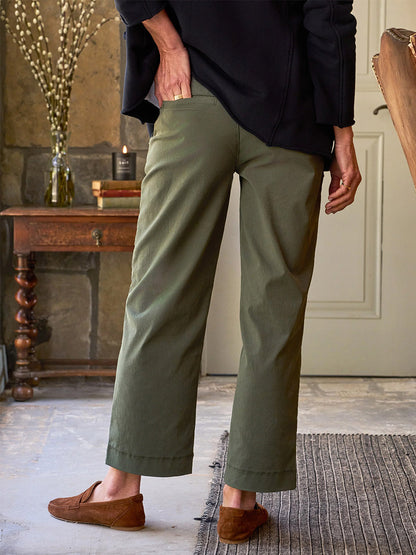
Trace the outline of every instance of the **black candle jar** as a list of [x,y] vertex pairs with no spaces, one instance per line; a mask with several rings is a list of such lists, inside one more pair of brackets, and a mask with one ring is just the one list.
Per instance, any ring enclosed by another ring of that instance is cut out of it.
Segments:
[[126,146],[123,146],[122,152],[112,152],[112,164],[113,180],[136,180],[136,152],[128,152]]

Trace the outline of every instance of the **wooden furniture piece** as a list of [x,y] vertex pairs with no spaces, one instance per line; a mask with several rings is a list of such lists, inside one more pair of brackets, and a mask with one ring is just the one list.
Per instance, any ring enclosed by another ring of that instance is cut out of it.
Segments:
[[381,39],[380,53],[374,56],[372,60],[375,73],[389,110],[394,125],[406,157],[413,180],[416,188],[416,113],[415,109],[416,87],[416,32],[404,29],[391,28],[384,32]]
[[[69,251],[83,252],[133,251],[138,213],[138,209],[109,209],[101,210],[91,206],[84,206],[69,208],[55,208],[23,206],[9,208],[0,213],[0,216],[13,218],[14,230],[13,249],[16,259],[16,278],[19,288],[15,296],[19,306],[15,317],[17,324],[15,343],[17,361],[14,375],[16,383],[11,392],[15,400],[24,401],[32,398],[33,394],[32,386],[36,385],[42,377],[78,376],[93,375],[115,375],[114,361],[92,360],[60,361],[55,359],[54,364],[62,363],[73,368],[59,369],[43,369],[36,357],[35,347],[37,334],[36,321],[34,310],[37,300],[34,289],[37,283],[35,272],[35,251],[52,251],[56,252]],[[90,368],[94,366],[111,366],[112,361],[113,368]]]

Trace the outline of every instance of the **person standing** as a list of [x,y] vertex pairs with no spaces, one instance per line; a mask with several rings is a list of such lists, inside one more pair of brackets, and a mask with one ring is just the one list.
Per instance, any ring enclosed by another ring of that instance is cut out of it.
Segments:
[[[287,1],[265,0],[116,0],[116,5],[126,26],[127,58],[123,113],[155,124],[148,151],[132,268],[132,279],[126,305],[122,344],[119,356],[106,461],[110,468],[105,478],[78,496],[53,500],[49,505],[51,515],[65,520],[101,524],[121,529],[137,530],[144,526],[144,513],[140,491],[140,475],[171,476],[191,473],[197,388],[206,320],[234,171],[240,175],[241,310],[240,317],[243,344],[229,436],[229,452],[217,533],[223,543],[243,543],[268,519],[267,510],[256,503],[256,492],[288,490],[296,487],[296,436],[301,344],[307,295],[313,268],[323,172],[326,168],[332,173],[325,213],[335,214],[352,203],[361,179],[353,143],[353,120],[356,22],[352,14],[352,1],[322,0]],[[159,109],[147,96],[153,84]]]

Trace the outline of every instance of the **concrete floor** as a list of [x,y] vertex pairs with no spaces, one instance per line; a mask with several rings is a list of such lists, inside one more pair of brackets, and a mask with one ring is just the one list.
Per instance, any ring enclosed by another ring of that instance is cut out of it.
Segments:
[[[208,493],[212,471],[209,467],[215,453],[218,440],[223,430],[228,429],[235,379],[224,377],[206,377],[201,379],[199,391],[194,470],[193,475],[175,478],[144,478],[142,490],[144,495],[147,525],[143,531],[127,533],[96,526],[70,524],[51,518],[46,510],[50,498],[79,494],[94,481],[103,477],[107,467],[103,464],[112,395],[112,381],[108,379],[90,379],[44,380],[35,393],[35,401],[14,403],[6,393],[0,401],[0,553],[5,555],[100,554],[144,555],[149,554],[193,554],[199,523],[193,519],[201,515]],[[299,432],[375,433],[416,434],[416,379],[318,378],[304,377],[301,382]]]

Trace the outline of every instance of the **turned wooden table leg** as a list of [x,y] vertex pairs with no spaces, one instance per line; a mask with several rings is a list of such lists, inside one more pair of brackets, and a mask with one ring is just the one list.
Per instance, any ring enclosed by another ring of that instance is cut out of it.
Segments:
[[34,273],[34,257],[30,254],[17,254],[16,274],[15,279],[19,286],[18,290],[15,297],[19,305],[15,318],[18,325],[16,332],[15,342],[16,354],[16,368],[14,374],[17,384],[13,387],[12,394],[15,400],[20,401],[24,401],[33,398],[33,392],[30,374],[33,365],[37,362],[34,350],[35,340],[37,333],[33,309],[37,301],[37,297],[33,290],[37,282],[37,279]]
[[[33,387],[39,385],[40,380],[38,376],[33,376],[33,371],[37,371],[40,370],[40,363],[36,356],[36,352],[35,348],[37,341],[38,334],[38,330],[33,308],[28,312],[28,317],[30,322],[29,326],[30,330],[29,336],[31,340],[31,345],[28,352],[29,363],[29,367],[32,372],[32,376],[29,382]],[[31,272],[34,279],[33,288],[37,283],[37,279],[34,273],[34,270],[36,261],[34,252],[29,254],[28,261],[28,266]],[[37,303],[37,298],[36,294],[32,290],[32,294],[34,299],[33,307]]]

